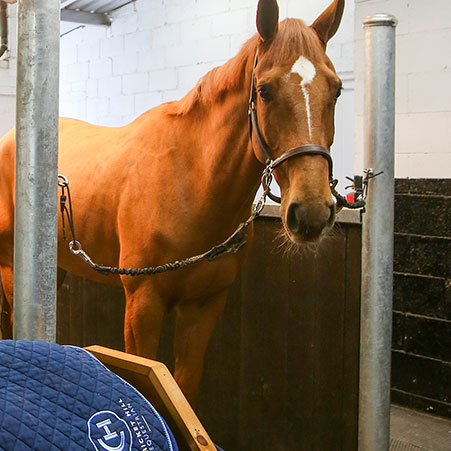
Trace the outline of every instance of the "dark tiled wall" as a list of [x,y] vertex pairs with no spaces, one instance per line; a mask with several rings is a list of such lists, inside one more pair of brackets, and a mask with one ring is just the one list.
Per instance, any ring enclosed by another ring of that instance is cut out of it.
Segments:
[[445,416],[451,417],[451,179],[398,179],[395,186],[395,238],[393,324],[392,400],[397,403]]

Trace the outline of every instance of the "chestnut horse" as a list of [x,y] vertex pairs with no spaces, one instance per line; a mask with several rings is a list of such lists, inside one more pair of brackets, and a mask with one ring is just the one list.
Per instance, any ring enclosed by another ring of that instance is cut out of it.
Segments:
[[[77,120],[61,119],[59,169],[70,181],[77,236],[94,261],[106,265],[126,267],[145,267],[161,264],[204,252],[230,235],[249,216],[267,156],[261,144],[263,139],[273,159],[296,147],[313,144],[328,149],[333,143],[335,103],[342,85],[325,51],[327,42],[336,32],[342,17],[344,0],[335,0],[310,27],[297,19],[287,19],[278,24],[278,6],[276,0],[259,0],[257,12],[257,34],[246,43],[235,57],[206,74],[184,98],[151,109],[126,126],[114,128],[93,125]],[[200,262],[177,271],[149,276],[104,275],[94,272],[85,262],[71,254],[61,236],[61,219],[59,225],[58,267],[62,270],[105,283],[124,286],[126,298],[124,335],[127,352],[155,359],[163,318],[170,308],[176,309],[175,356],[175,378],[190,402],[195,400],[200,382],[205,351],[217,320],[223,310],[228,288],[234,280],[245,255],[244,250],[218,258],[213,262]],[[289,239],[296,243],[318,240],[334,224],[335,208],[329,185],[329,162],[324,154],[312,152],[284,161],[273,171],[282,192],[281,214],[284,228]],[[10,131],[0,142],[0,263],[2,284],[8,303],[12,305],[13,282],[14,132]],[[250,86],[255,86],[253,104],[257,121],[250,138],[248,109]],[[248,242],[253,232],[250,226],[247,230]]]

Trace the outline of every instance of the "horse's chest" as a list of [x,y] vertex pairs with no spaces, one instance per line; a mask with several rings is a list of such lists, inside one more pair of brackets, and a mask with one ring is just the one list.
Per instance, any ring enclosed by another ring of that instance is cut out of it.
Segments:
[[194,267],[187,271],[183,270],[178,273],[173,273],[171,278],[168,282],[175,302],[184,301],[206,299],[219,293],[230,287],[236,277],[240,262],[240,257],[235,255],[231,255],[222,257],[214,262],[204,262],[194,264]]

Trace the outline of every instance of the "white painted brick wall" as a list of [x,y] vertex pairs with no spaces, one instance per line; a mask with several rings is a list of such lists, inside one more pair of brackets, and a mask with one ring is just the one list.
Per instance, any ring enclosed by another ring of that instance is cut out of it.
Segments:
[[[89,75],[89,79],[100,79],[110,77],[113,75],[113,63],[115,60],[114,58],[113,61],[109,58],[105,58],[99,59],[93,61],[89,61],[88,71]],[[116,57],[121,61],[122,61],[121,57]],[[117,73],[116,68],[116,63],[115,66],[115,73]]]
[[17,46],[15,29],[16,30],[16,5],[8,5],[7,13],[8,15],[8,39],[9,49],[5,59],[0,62],[0,137],[14,126],[15,118],[15,93],[16,71],[16,52]]
[[97,80],[97,88],[98,98],[104,98],[117,97],[122,94],[122,81],[123,79],[120,75],[115,77],[111,77],[103,79]]
[[106,58],[113,57],[121,55],[124,53],[124,39],[121,35],[117,37],[111,37],[100,40],[100,58]]
[[97,61],[100,57],[100,42],[98,41],[91,43],[85,41],[77,45],[77,61],[80,62]]
[[197,64],[181,67],[177,70],[178,76],[178,86],[183,90],[187,90],[191,89],[202,76],[210,70],[213,65],[205,63],[203,64]]
[[149,83],[149,77],[147,73],[137,73],[133,74],[122,76],[122,93],[125,95],[135,94],[140,93],[144,93],[148,91]]
[[135,96],[135,111],[138,115],[143,113],[151,108],[160,104],[163,102],[163,97],[161,92],[147,92],[149,93],[142,94]]
[[397,34],[396,89],[395,175],[399,177],[451,178],[451,16],[451,0],[435,0],[431,1],[417,0],[356,0],[355,17],[355,33],[356,121],[356,152],[355,167],[361,167],[363,158],[363,105],[364,49],[362,25],[363,18],[369,14],[384,12],[395,15],[399,21]]
[[137,71],[138,63],[138,52],[134,51],[136,52],[126,53],[112,58],[113,71],[113,75],[121,75],[134,73]]
[[177,87],[177,71],[171,67],[170,69],[166,69],[157,71],[155,71],[151,74],[149,87],[151,92],[154,91],[162,91],[176,89]]
[[98,96],[98,81],[95,79],[88,79],[86,83],[86,97],[89,98],[94,98]]

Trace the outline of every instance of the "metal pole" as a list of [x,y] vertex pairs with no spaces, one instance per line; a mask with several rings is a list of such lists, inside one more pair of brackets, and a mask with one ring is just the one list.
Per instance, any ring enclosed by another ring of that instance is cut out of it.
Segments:
[[381,175],[370,181],[366,211],[363,222],[362,251],[362,290],[360,368],[359,437],[359,451],[388,451],[390,440],[390,386],[392,319],[394,220],[394,130],[395,108],[395,29],[398,21],[391,15],[379,14],[366,17],[364,21],[366,66],[365,73],[365,167],[370,168],[375,172],[384,171]]
[[60,4],[60,0],[18,0],[18,40],[17,71],[15,204],[14,286],[14,339],[56,341],[56,274],[57,252],[57,171],[58,131]]

